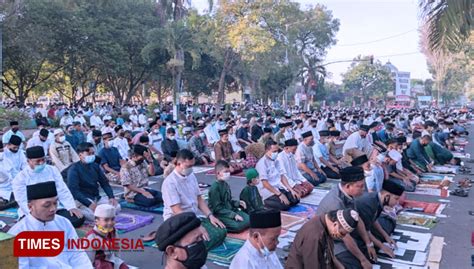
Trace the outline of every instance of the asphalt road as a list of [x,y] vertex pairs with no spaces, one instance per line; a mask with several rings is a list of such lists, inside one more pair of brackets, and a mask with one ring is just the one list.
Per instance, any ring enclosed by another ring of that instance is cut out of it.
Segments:
[[[471,256],[474,252],[471,242],[471,234],[474,230],[474,217],[468,214],[468,210],[474,210],[473,198],[474,194],[471,189],[470,196],[466,198],[454,196],[443,198],[450,201],[443,213],[448,217],[444,218],[439,218],[439,222],[434,228],[429,231],[435,236],[439,236],[444,237],[445,243],[440,268],[453,268],[458,269],[471,268]],[[129,264],[141,268],[164,268],[163,259],[163,253],[154,248],[146,247],[143,252],[125,252],[121,253],[121,257]],[[121,237],[136,238],[155,230],[163,221],[162,215],[154,214],[155,219],[152,224],[137,230],[121,235]],[[237,198],[241,190],[245,185],[245,179],[241,178],[233,177],[229,181],[234,198]],[[408,194],[409,199],[424,201],[435,202],[440,199],[439,197]],[[211,184],[215,180],[213,176],[209,176],[201,173],[197,175],[199,181]],[[465,150],[474,157],[474,138],[470,137],[470,143]],[[157,183],[150,185],[153,189],[161,190],[162,179],[158,179]],[[209,262],[207,264],[207,268],[225,268]],[[148,214],[148,213],[123,209],[123,212],[132,212],[135,214]],[[457,175],[455,181],[466,177],[466,175]],[[474,167],[474,163],[465,162],[467,167]],[[403,229],[420,232],[420,230],[403,227]],[[13,220],[6,218],[0,218],[2,220],[9,223]],[[472,125],[469,132],[474,133],[474,128]],[[450,189],[453,190],[456,184],[452,183]],[[284,255],[284,253],[279,252],[278,255]],[[474,179],[473,175],[467,177]]]

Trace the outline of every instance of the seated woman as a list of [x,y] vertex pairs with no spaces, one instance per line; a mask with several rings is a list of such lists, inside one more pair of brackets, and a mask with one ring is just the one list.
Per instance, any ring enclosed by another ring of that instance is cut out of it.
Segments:
[[233,149],[231,144],[229,141],[229,136],[227,128],[222,130],[219,130],[220,139],[219,141],[215,143],[214,147],[215,157],[215,161],[224,160],[228,162],[230,166],[230,170],[231,174],[235,174],[240,173],[243,169],[243,164],[237,162],[235,158]]
[[213,183],[209,191],[209,207],[214,215],[226,226],[228,232],[232,232],[237,233],[249,228],[249,215],[241,210],[246,208],[246,204],[243,200],[239,201],[232,200],[232,196],[229,184],[226,182],[230,176],[230,165],[225,161],[222,160],[217,162],[215,168],[216,178],[216,182]]
[[[132,202],[139,206],[150,207],[161,204],[163,202],[161,193],[159,191],[148,188],[148,179],[150,175],[154,175],[155,171],[154,170],[153,160],[150,153],[145,146],[139,145],[134,145],[133,152],[131,159],[120,170],[121,182],[125,189],[125,198],[128,202]],[[146,162],[144,162],[146,158]]]

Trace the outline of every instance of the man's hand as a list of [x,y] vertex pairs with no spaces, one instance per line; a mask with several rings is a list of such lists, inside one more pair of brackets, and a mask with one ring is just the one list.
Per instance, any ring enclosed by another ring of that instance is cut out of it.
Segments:
[[391,237],[387,237],[386,239],[385,237],[385,240],[391,247],[395,249],[397,248],[397,244],[396,243]]
[[316,180],[319,179],[319,178],[316,173],[315,173],[311,171],[309,174],[312,178]]
[[97,206],[97,204],[95,203],[91,203],[89,206],[90,209],[94,212]]
[[371,260],[376,261],[377,261],[377,256],[374,246],[369,246],[371,247],[367,247],[369,256]]
[[286,196],[282,193],[281,192],[279,198],[282,203],[286,205],[289,205],[290,203]]
[[335,173],[339,173],[339,169],[337,167],[333,167],[331,168]]
[[110,198],[109,200],[109,204],[115,207],[115,205],[116,207],[118,203],[116,199],[114,198]]
[[296,191],[292,189],[291,191],[290,191],[293,197],[297,199],[300,199],[301,198],[300,194],[296,192]]
[[363,259],[365,260],[361,262],[362,268],[365,269],[372,269],[373,267],[371,263],[367,259]]
[[242,199],[239,203],[242,208],[245,209],[247,208],[245,201],[242,201]]
[[392,258],[396,257],[395,256],[395,255],[392,249],[386,245],[383,245],[381,249],[383,252]]
[[208,233],[206,229],[201,225],[199,228],[201,229],[203,239],[206,241],[210,241],[210,238]]
[[120,172],[119,171],[115,171],[114,169],[113,173],[117,176],[120,176]]
[[204,165],[208,165],[208,163],[207,158],[203,156],[202,158],[201,158],[204,164]]
[[69,210],[69,212],[72,218],[73,214],[74,215],[78,218],[83,218],[83,214],[82,213],[79,209],[75,208],[73,208]]
[[239,215],[237,213],[234,219],[239,222],[243,221],[243,218]]
[[144,196],[149,199],[153,199],[154,197],[150,192],[146,191],[145,191],[141,194]]
[[219,228],[224,228],[222,229],[226,228],[224,224],[221,221],[211,214],[209,217],[209,219],[211,223],[212,224],[216,227]]

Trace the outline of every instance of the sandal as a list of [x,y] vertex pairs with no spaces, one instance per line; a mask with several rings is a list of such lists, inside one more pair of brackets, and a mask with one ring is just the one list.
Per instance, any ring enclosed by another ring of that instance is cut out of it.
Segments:
[[198,184],[199,188],[207,188],[211,186],[210,184],[204,183],[199,182]]
[[459,188],[449,193],[455,196],[463,197],[467,197],[468,196],[468,192],[465,190],[461,188]]
[[150,242],[155,240],[156,237],[156,233],[158,232],[154,231],[152,232],[151,232],[148,234],[144,236],[143,235],[141,236],[142,240],[142,241],[146,242]]

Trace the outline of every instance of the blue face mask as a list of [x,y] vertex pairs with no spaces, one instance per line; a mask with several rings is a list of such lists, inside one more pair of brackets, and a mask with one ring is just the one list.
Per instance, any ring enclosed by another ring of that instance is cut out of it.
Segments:
[[45,169],[46,165],[44,162],[43,164],[37,165],[34,167],[34,172],[36,173],[40,173]]
[[273,152],[271,156],[271,159],[275,161],[277,159],[278,155],[278,153],[277,152]]
[[95,160],[95,155],[89,155],[91,156],[86,156],[84,159],[87,164],[90,164],[94,162]]

